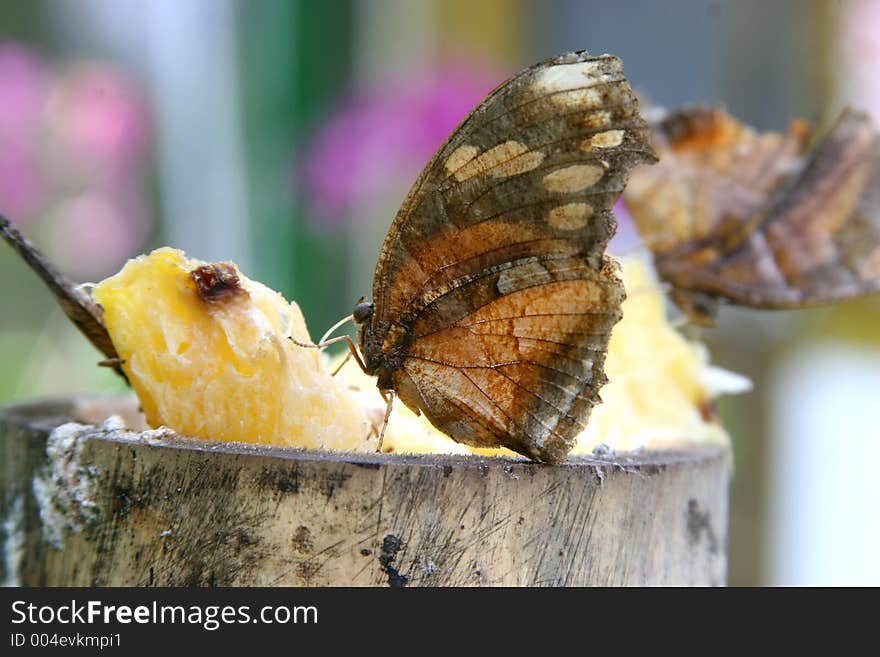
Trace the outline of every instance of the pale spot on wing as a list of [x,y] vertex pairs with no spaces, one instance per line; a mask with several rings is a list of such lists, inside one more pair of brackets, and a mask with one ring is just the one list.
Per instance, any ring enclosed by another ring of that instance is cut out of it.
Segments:
[[470,161],[478,154],[479,150],[476,146],[468,145],[464,145],[456,149],[447,159],[445,163],[445,168],[449,173],[453,173]]
[[604,167],[590,164],[579,164],[558,169],[546,175],[543,179],[543,184],[546,190],[552,193],[571,193],[581,191],[593,185],[601,179],[605,172]]
[[528,172],[538,167],[543,161],[545,157],[545,153],[538,151],[525,153],[512,160],[506,162],[492,169],[491,173],[494,177],[499,178],[508,177]]
[[586,109],[599,108],[606,104],[606,100],[603,92],[595,88],[586,88],[584,89],[577,89],[555,95],[551,97],[554,102],[559,105],[580,109]]
[[579,63],[558,65],[549,67],[539,72],[535,79],[534,84],[537,89],[544,92],[556,92],[580,88],[594,82],[599,81],[609,76],[602,72],[601,61],[589,61]]
[[584,119],[584,126],[590,129],[599,129],[607,127],[611,125],[611,112],[608,110],[601,110],[587,114]]
[[548,223],[555,228],[562,230],[576,230],[581,228],[586,225],[593,212],[593,208],[589,205],[585,203],[570,203],[553,208],[549,211],[547,219]]
[[[456,180],[460,182],[488,172],[494,177],[501,178],[516,175],[530,171],[540,165],[545,156],[541,151],[530,152],[527,146],[514,140],[510,140],[488,150],[476,157],[472,157],[459,167],[455,168],[452,172]],[[452,157],[447,160],[447,168]]]
[[610,148],[618,146],[622,143],[624,136],[624,130],[608,130],[610,131],[601,132],[582,142],[581,147],[584,150],[592,150],[598,148]]

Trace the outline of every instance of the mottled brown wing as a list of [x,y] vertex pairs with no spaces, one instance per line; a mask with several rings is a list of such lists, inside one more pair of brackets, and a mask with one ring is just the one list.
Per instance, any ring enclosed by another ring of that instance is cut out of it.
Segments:
[[648,131],[617,58],[573,53],[530,67],[496,89],[464,120],[426,167],[404,202],[385,239],[374,279],[374,315],[360,337],[368,369],[378,372],[380,387],[390,381],[402,400],[456,440],[478,446],[506,446],[541,461],[563,461],[583,426],[605,380],[602,368],[609,332],[620,316],[623,286],[602,254],[616,227],[610,209],[623,189],[630,166],[655,159],[647,143]]
[[506,447],[539,461],[554,463],[563,461],[586,424],[592,407],[600,401],[598,391],[606,382],[603,367],[610,332],[621,316],[620,306],[625,295],[614,263],[609,259],[598,272],[581,258],[536,258],[513,262],[510,266],[470,284],[466,293],[449,295],[417,322],[402,364],[393,374],[397,394],[409,407],[423,411],[431,422],[455,440],[478,447]]
[[660,276],[673,287],[673,297],[694,322],[711,325],[712,300],[720,299],[756,308],[792,308],[824,304],[880,289],[880,137],[867,114],[846,110],[823,140],[811,151],[806,153],[807,131],[802,122],[795,122],[786,135],[756,133],[718,109],[696,109],[674,113],[656,126],[653,139],[661,161],[656,167],[636,169],[623,197],[645,242],[652,249]]

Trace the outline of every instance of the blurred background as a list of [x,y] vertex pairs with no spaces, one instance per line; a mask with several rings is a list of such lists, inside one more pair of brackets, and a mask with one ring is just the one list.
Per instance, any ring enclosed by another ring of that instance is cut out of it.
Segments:
[[[824,124],[848,102],[880,116],[880,2],[869,0],[592,0],[299,0],[21,0],[0,3],[0,209],[73,279],[94,282],[118,270],[128,257],[168,244],[204,260],[233,259],[248,274],[300,303],[315,338],[369,293],[381,238],[412,181],[451,129],[494,86],[519,69],[563,51],[579,49],[620,55],[632,85],[661,106],[721,102],[738,118],[762,129],[782,130],[795,116]],[[872,470],[880,459],[880,300],[877,296],[819,310],[769,314],[724,309],[717,329],[704,334],[716,363],[752,378],[754,392],[721,400],[721,413],[734,441],[735,464],[728,541],[730,585],[880,584],[880,478]],[[5,246],[0,255],[0,404],[52,394],[122,389],[112,372],[94,366],[97,354],[69,324],[40,283]]]

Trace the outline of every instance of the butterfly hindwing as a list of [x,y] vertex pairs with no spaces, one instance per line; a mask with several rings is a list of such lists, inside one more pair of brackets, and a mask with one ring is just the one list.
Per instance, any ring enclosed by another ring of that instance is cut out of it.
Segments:
[[[478,308],[470,312],[444,313],[439,323],[432,312],[420,319],[398,376],[410,379],[419,396],[407,400],[405,387],[399,386],[401,398],[424,411],[433,424],[457,440],[478,446],[491,447],[501,444],[540,461],[561,462],[585,426],[591,408],[598,400],[598,390],[605,382],[603,367],[606,347],[612,328],[620,318],[620,305],[624,296],[615,265],[609,260],[598,272],[580,258],[543,261],[528,259],[514,265],[464,293],[482,299]],[[450,416],[446,410],[450,405],[459,412]]]

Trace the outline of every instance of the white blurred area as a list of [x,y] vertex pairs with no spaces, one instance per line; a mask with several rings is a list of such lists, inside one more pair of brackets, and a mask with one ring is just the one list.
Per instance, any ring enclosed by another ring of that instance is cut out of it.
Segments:
[[[876,469],[880,464],[880,345],[816,340],[799,345],[779,362],[769,382],[768,463],[766,468],[765,583],[770,585],[841,586],[880,585],[880,473]],[[880,57],[880,3],[875,0],[852,0],[841,4],[838,24],[835,110],[847,105],[867,111],[880,121],[880,77],[876,63]]]
[[768,465],[767,564],[766,583],[771,585],[836,586],[880,585],[880,407],[880,347],[862,347],[847,343],[829,342],[801,345],[780,362],[769,388],[772,412],[770,423],[771,446]]

